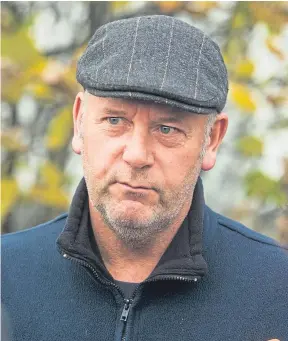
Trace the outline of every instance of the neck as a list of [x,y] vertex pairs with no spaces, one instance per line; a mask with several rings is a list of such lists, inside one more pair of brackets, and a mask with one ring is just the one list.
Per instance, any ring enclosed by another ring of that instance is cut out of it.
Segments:
[[139,283],[147,279],[157,264],[179,229],[189,210],[191,202],[186,205],[183,208],[175,221],[168,227],[166,231],[160,233],[154,237],[152,241],[143,248],[135,249],[129,249],[117,236],[109,227],[105,225],[99,212],[94,208],[89,199],[89,205],[91,222],[95,238],[101,254],[101,256],[106,267],[114,279],[121,281]]

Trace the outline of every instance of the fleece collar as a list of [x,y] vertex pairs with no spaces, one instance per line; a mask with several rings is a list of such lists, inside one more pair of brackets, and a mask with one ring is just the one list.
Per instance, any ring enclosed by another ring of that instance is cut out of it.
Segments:
[[[192,203],[189,211],[180,228],[148,279],[159,280],[166,278],[194,280],[203,277],[207,271],[207,265],[202,255],[202,240],[204,213],[204,208],[205,204],[204,199],[202,181],[199,176],[194,192]],[[60,252],[68,254],[71,257],[79,259],[88,263],[90,267],[93,267],[98,274],[111,281],[113,281],[112,277],[105,267],[96,242],[96,246],[90,218],[87,188],[84,178],[80,181],[72,201],[64,230],[57,239],[57,245]]]

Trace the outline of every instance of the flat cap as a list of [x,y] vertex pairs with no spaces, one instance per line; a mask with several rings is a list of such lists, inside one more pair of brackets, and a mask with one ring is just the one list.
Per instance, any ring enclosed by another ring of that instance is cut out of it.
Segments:
[[186,111],[202,114],[221,112],[225,105],[228,91],[228,84],[227,71],[218,45],[200,30],[176,18],[162,15],[152,15],[132,18],[110,22],[97,29],[80,59],[77,66],[77,81],[91,94],[102,97],[128,98],[155,102],[170,105]]

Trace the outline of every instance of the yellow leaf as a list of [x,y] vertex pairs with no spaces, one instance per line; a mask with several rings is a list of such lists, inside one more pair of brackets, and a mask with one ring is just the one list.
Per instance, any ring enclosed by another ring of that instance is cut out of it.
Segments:
[[283,53],[280,49],[276,47],[273,41],[273,36],[272,38],[271,36],[266,39],[266,45],[269,50],[281,60],[285,60],[285,57]]
[[183,5],[181,1],[157,1],[157,4],[161,11],[165,13],[169,13],[174,11],[176,10]]
[[251,77],[252,74],[254,70],[254,65],[251,60],[245,59],[247,60],[241,60],[236,67],[235,70],[236,75],[241,78],[247,78]]
[[1,218],[5,217],[15,203],[18,197],[19,193],[19,191],[17,183],[14,179],[5,178],[1,180]]
[[35,47],[34,43],[29,35],[29,26],[24,25],[19,29],[13,32],[13,34],[6,33],[6,32],[2,34],[1,39],[2,56],[8,57],[18,64],[23,68],[27,68],[38,63],[43,62],[44,58]]
[[50,187],[37,185],[30,191],[29,195],[32,199],[45,205],[52,207],[57,207],[63,209],[67,209],[69,202],[68,198],[64,191],[56,187]]
[[44,205],[53,207],[57,207],[63,209],[67,209],[69,202],[68,196],[61,188],[61,186],[64,182],[64,175],[62,171],[57,168],[59,167],[48,161],[40,168],[40,179],[39,183],[34,186],[29,193],[28,197],[35,201],[39,202]]
[[[42,83],[44,82],[40,83],[41,70],[45,67],[46,63],[42,62],[37,63],[30,67],[24,69],[22,68],[14,62],[8,58],[5,59],[4,68],[2,64],[3,71],[2,78],[2,84],[6,84],[2,88],[2,95],[5,100],[11,103],[16,103],[22,95],[25,90],[29,90],[33,92],[35,88],[36,96],[40,89],[48,88]],[[51,99],[52,95],[48,95],[46,90],[45,97],[41,94],[40,98],[47,97]]]
[[[5,32],[1,34],[1,40],[2,56],[14,67],[4,71],[4,82],[2,78],[2,84],[6,84],[2,88],[2,95],[5,100],[12,103],[16,103],[23,93],[28,83],[37,78],[39,79],[39,73],[45,66],[46,60],[36,48],[34,43],[29,35],[30,24],[26,23],[25,25],[20,25],[21,28],[15,31],[13,29],[13,34]],[[16,69],[16,72],[12,71]]]
[[238,29],[244,27],[246,24],[246,16],[245,14],[241,12],[237,12],[235,16],[233,17],[232,22],[232,29]]
[[259,1],[260,2],[254,1],[247,1],[247,5],[249,9],[251,15],[251,19],[255,22],[263,22],[267,24],[271,31],[277,34],[281,31],[282,27],[284,27],[288,22],[287,10],[285,7],[285,1],[281,2],[282,1],[268,1],[264,3]]
[[48,58],[47,60],[42,59],[37,63],[33,64],[27,71],[27,72],[30,77],[28,78],[31,78],[32,75],[35,75],[39,77],[39,76],[47,66],[48,62]]
[[29,90],[39,99],[51,99],[53,98],[53,94],[51,88],[42,83],[34,83],[27,85],[27,90]]
[[249,89],[245,86],[241,84],[232,83],[231,86],[231,94],[232,98],[235,103],[242,111],[250,113],[255,111],[256,107],[256,105],[254,101],[251,96]]
[[51,121],[49,125],[46,140],[46,145],[49,150],[55,150],[60,149],[64,147],[70,137],[72,129],[73,124],[72,113],[72,108],[69,106],[62,108],[62,109]]
[[129,5],[130,1],[112,1],[110,4],[110,6],[112,10],[112,11],[116,11],[117,12],[123,10],[124,10],[128,7],[126,6]]
[[57,187],[61,185],[64,179],[64,175],[62,171],[58,169],[58,167],[54,164],[48,161],[46,161],[44,165],[40,168],[40,173],[42,178],[42,182],[45,184],[52,186],[56,186]]

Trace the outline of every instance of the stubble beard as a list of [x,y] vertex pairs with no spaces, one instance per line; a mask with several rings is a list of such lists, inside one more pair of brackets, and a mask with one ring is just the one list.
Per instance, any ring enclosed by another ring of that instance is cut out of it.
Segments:
[[148,218],[143,215],[141,217],[141,211],[138,211],[133,214],[133,218],[126,218],[124,214],[116,210],[109,192],[109,186],[113,180],[112,179],[104,185],[97,184],[93,178],[93,171],[89,167],[87,161],[85,161],[85,154],[82,154],[84,163],[84,176],[86,183],[88,194],[93,206],[100,214],[105,225],[109,227],[126,248],[130,250],[140,252],[153,244],[159,235],[168,230],[178,217],[185,204],[191,203],[195,186],[197,182],[201,167],[202,159],[202,155],[200,155],[196,164],[190,171],[184,179],[183,183],[176,190],[168,192],[157,189],[159,200],[157,204],[150,208],[152,212]]

